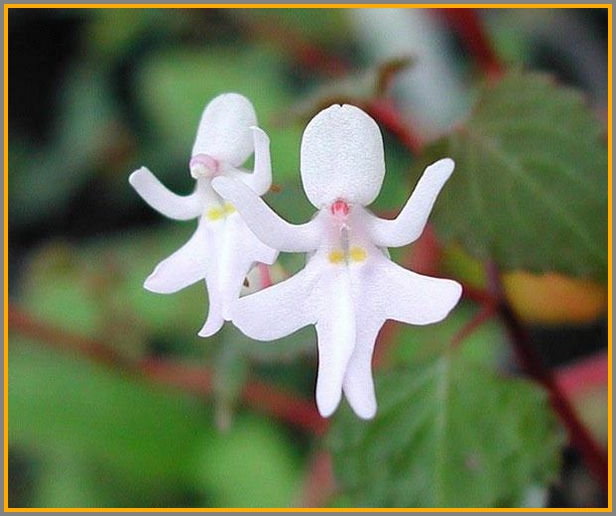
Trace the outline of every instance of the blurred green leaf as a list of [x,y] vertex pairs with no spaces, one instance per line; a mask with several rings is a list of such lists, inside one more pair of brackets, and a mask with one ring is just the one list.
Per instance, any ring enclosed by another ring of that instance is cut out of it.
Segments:
[[181,330],[184,339],[192,337],[197,340],[196,333],[205,318],[207,299],[204,285],[196,284],[176,294],[167,296],[151,293],[143,288],[143,282],[158,262],[168,256],[187,240],[195,226],[188,223],[178,227],[164,227],[156,231],[127,234],[123,236],[94,240],[78,247],[64,242],[52,242],[38,251],[27,267],[20,301],[33,315],[66,329],[112,342],[121,340],[134,344],[135,337],[155,334],[169,336]]
[[137,380],[82,360],[60,355],[53,351],[41,349],[28,341],[12,336],[9,354],[9,439],[12,444],[54,453],[67,448],[111,466],[116,473],[129,475],[135,481],[140,480],[150,485],[173,486],[190,481],[195,463],[196,449],[213,436],[213,429],[206,424],[208,419],[200,403],[188,396]]
[[[476,305],[469,302],[461,301],[445,320],[438,323],[424,326],[414,326],[391,322],[387,324],[399,324],[395,334],[396,344],[391,353],[392,362],[397,366],[411,365],[412,367],[419,361],[431,360],[445,353],[450,346],[453,338],[468,325],[471,320],[480,310]],[[508,348],[502,326],[496,319],[492,318],[482,324],[460,342],[458,353],[463,354],[464,360],[488,367],[496,367],[505,362],[508,352]]]
[[87,10],[90,20],[86,27],[86,37],[87,51],[92,53],[98,60],[111,60],[123,57],[140,38],[154,38],[161,39],[180,32],[188,23],[188,15],[185,9],[157,9],[141,8],[105,9],[95,8]]
[[493,258],[502,269],[522,269],[537,272],[554,271],[577,276],[590,276],[605,280],[607,272],[607,150],[601,128],[577,91],[558,85],[547,76],[533,73],[513,72],[483,89],[470,117],[449,135],[428,148],[416,168],[417,175],[427,163],[448,155],[456,161],[456,170],[440,196],[432,219],[440,235],[463,245],[469,253],[480,259]]
[[200,467],[198,475],[210,498],[208,506],[216,507],[292,507],[296,502],[302,478],[298,454],[295,446],[280,429],[267,420],[250,416],[238,416],[229,431],[207,442],[198,455]]
[[349,38],[349,27],[346,9],[335,9],[293,8],[289,9],[252,8],[248,9],[230,9],[229,15],[239,20],[240,24],[263,30],[270,30],[274,25],[277,29],[277,37],[291,39],[298,44],[306,41],[308,45],[317,43],[331,45],[340,44],[340,37],[342,33]]
[[390,372],[378,378],[377,386],[380,408],[376,418],[370,422],[359,421],[347,408],[337,415],[328,441],[334,454],[335,473],[343,491],[350,496],[354,505],[360,507],[500,507],[524,505],[528,490],[544,486],[554,479],[558,465],[559,440],[554,418],[543,392],[527,381],[503,378],[456,352],[452,352],[402,371]]

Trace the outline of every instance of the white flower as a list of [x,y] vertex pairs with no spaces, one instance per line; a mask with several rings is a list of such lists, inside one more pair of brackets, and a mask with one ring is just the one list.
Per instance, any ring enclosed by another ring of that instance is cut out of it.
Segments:
[[462,289],[458,282],[420,275],[398,266],[389,259],[386,248],[406,245],[420,237],[439,191],[452,173],[455,163],[450,159],[443,159],[428,167],[408,202],[395,220],[380,219],[365,208],[378,196],[385,173],[382,137],[377,124],[363,111],[351,105],[334,105],[316,115],[305,129],[301,149],[301,177],[308,200],[320,210],[310,222],[300,225],[292,225],[281,219],[248,188],[233,179],[215,178],[213,185],[217,192],[236,205],[255,234],[269,245],[281,251],[309,253],[306,267],[287,280],[238,300],[232,311],[232,321],[248,336],[261,340],[278,339],[310,324],[316,325],[319,360],[316,394],[317,406],[322,416],[327,417],[334,412],[341,398],[342,391],[358,416],[368,419],[376,414],[376,402],[371,371],[371,360],[377,334],[387,318],[421,326],[442,320],[458,302]]
[[[170,256],[158,264],[144,284],[145,288],[153,292],[169,294],[178,291],[200,280],[205,279],[209,300],[208,318],[198,335],[206,337],[216,333],[226,320],[230,320],[229,308],[238,297],[246,275],[255,262],[274,263],[278,252],[263,244],[248,228],[239,213],[213,190],[211,184],[213,177],[224,176],[239,179],[254,196],[263,195],[271,186],[271,169],[269,151],[269,139],[263,131],[256,127],[257,121],[254,109],[249,100],[239,94],[229,93],[216,97],[206,106],[200,122],[189,165],[191,176],[196,180],[195,191],[186,197],[170,192],[147,168],[143,167],[132,173],[128,181],[149,205],[162,214],[173,219],[186,220],[199,217],[198,227],[187,243]],[[254,173],[250,174],[239,168],[255,150]]]

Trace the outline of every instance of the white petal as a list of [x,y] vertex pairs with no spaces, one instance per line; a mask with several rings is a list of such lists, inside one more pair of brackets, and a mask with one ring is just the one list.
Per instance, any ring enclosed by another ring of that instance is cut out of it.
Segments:
[[257,195],[262,196],[269,190],[272,180],[271,161],[269,148],[270,144],[269,138],[265,132],[257,127],[252,127],[254,142],[254,169],[252,174],[241,174],[237,177],[253,190]]
[[212,267],[211,259],[214,255],[211,248],[212,244],[212,239],[205,224],[201,223],[189,241],[173,254],[158,264],[154,270],[146,280],[144,284],[145,288],[153,292],[166,294],[176,292],[206,277],[208,269]]
[[231,309],[233,323],[246,335],[257,340],[269,341],[284,337],[303,327],[316,322],[316,311],[311,299],[311,294],[319,278],[311,268],[305,268],[290,278],[258,292],[239,299]]
[[384,155],[382,138],[379,128],[374,120],[359,108],[349,105],[333,105],[317,114],[308,124],[303,135],[301,146],[301,175],[304,189],[310,202],[319,209],[340,198],[352,204],[369,205],[377,196],[381,187],[385,171]]
[[223,316],[223,298],[219,283],[217,274],[211,273],[205,278],[206,288],[208,295],[208,313],[207,318],[202,328],[198,333],[198,336],[203,337],[208,337],[213,335],[219,331],[223,325],[225,320]]
[[160,213],[173,219],[180,220],[188,220],[196,217],[201,213],[203,206],[203,200],[197,188],[191,195],[185,196],[181,196],[174,193],[169,190],[145,167],[141,167],[130,175],[129,182],[137,192],[149,205]]
[[316,389],[316,399],[318,410],[323,417],[328,417],[336,410],[341,398],[343,381],[349,360],[355,348],[356,334],[356,315],[349,277],[344,267],[340,267],[332,270],[322,277],[319,283],[319,291],[316,295],[321,299],[319,318],[316,325],[318,340],[319,362]]
[[243,96],[236,93],[226,93],[215,98],[207,105],[202,115],[193,149],[191,155],[204,154],[237,167],[246,161],[253,151],[253,137],[250,127],[257,125],[257,117],[251,102]]
[[219,267],[219,280],[223,298],[223,315],[225,319],[231,320],[230,309],[238,298],[245,279],[253,264],[257,262],[273,264],[279,252],[262,243],[249,229],[239,214],[235,213],[227,217],[226,222],[224,243],[221,249],[218,261]]
[[302,252],[314,250],[318,247],[321,236],[320,225],[317,219],[301,225],[290,224],[279,217],[264,201],[242,182],[225,177],[217,177],[212,182],[212,186],[221,196],[231,202],[241,215],[248,226],[262,242],[275,249],[290,252]]
[[384,220],[373,216],[369,217],[368,229],[373,241],[377,246],[390,247],[397,247],[409,244],[417,239],[422,233],[436,199],[442,188],[453,172],[455,164],[452,159],[446,158],[438,161],[426,168],[410,198],[395,220]]
[[358,317],[358,321],[362,321],[357,328],[357,336],[355,349],[349,361],[343,383],[343,390],[348,401],[355,413],[363,419],[371,419],[376,415],[377,405],[372,374],[372,357],[377,336],[384,321],[374,317],[373,313],[366,313],[364,317]]
[[378,277],[378,283],[367,285],[366,292],[377,312],[386,318],[416,325],[423,325],[437,322],[443,320],[460,299],[462,288],[460,284],[452,280],[431,277],[418,274],[403,268],[384,258],[379,261],[376,273]]

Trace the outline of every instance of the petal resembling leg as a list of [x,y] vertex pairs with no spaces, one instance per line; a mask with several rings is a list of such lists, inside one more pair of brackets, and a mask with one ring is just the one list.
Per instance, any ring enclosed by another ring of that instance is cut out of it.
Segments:
[[176,220],[188,220],[197,217],[203,209],[201,195],[197,190],[188,196],[180,196],[168,190],[146,167],[142,167],[130,175],[129,182],[137,192],[150,206],[163,215]]
[[418,274],[403,268],[387,260],[380,260],[376,271],[379,277],[378,283],[368,288],[369,294],[380,313],[386,318],[417,325],[434,323],[443,320],[459,300],[463,289],[460,284],[452,280],[431,277]]
[[312,324],[316,321],[316,312],[311,300],[311,293],[315,287],[318,279],[314,272],[310,268],[306,268],[284,281],[250,295],[241,298],[235,302],[231,309],[232,321],[245,335],[258,340],[269,341],[284,337],[307,325]]
[[190,240],[174,253],[158,264],[154,270],[145,281],[144,287],[153,292],[167,294],[176,292],[206,277],[208,268],[211,267],[210,258],[213,254],[210,248],[213,244],[205,227],[201,223]]
[[203,337],[208,337],[213,335],[219,331],[225,322],[225,318],[223,316],[223,297],[222,297],[219,285],[219,279],[216,274],[208,274],[205,279],[206,287],[208,294],[209,307],[208,308],[208,315],[205,323],[198,333],[198,336]]
[[343,383],[343,390],[350,405],[356,414],[363,419],[370,419],[375,416],[377,408],[372,371],[372,357],[377,336],[384,321],[380,320],[369,321],[360,316],[357,331],[356,346],[348,364]]
[[336,410],[341,398],[343,381],[349,360],[353,353],[356,341],[356,320],[354,302],[351,291],[350,281],[345,268],[341,267],[321,277],[318,296],[321,300],[320,314],[316,326],[318,338],[318,374],[316,388],[316,399],[318,410],[323,417],[328,417]]
[[231,309],[239,297],[244,281],[253,264],[257,262],[272,264],[276,259],[278,252],[262,243],[249,229],[239,214],[235,213],[227,217],[224,242],[219,259],[219,282],[223,300],[223,317],[227,320],[231,320]]

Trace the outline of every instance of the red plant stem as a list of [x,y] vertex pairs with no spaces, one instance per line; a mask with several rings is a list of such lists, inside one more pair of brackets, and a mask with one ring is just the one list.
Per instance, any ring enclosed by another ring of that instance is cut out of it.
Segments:
[[455,347],[459,345],[468,337],[496,314],[497,310],[496,304],[486,303],[480,309],[474,317],[454,335],[451,341],[451,346]]
[[443,8],[438,11],[454,31],[460,36],[462,43],[466,48],[469,53],[475,60],[478,66],[490,80],[502,75],[504,68],[492,45],[489,37],[478,14],[476,9],[468,8]]
[[526,330],[516,316],[504,297],[499,273],[494,265],[490,264],[488,268],[488,279],[494,293],[500,301],[498,305],[498,312],[508,334],[514,351],[520,365],[525,372],[548,391],[552,406],[566,428],[572,446],[579,451],[589,471],[606,491],[608,488],[609,476],[607,456],[579,419],[575,411],[561,390],[552,373],[545,365],[536,351]]
[[327,503],[331,496],[335,494],[336,488],[331,454],[324,450],[318,449],[312,458],[309,468],[307,477],[304,484],[301,502],[301,507],[326,507]]
[[421,138],[412,130],[409,124],[402,119],[393,102],[390,99],[382,98],[369,102],[366,106],[366,111],[380,124],[389,131],[414,155],[420,155],[423,145]]
[[570,397],[590,391],[599,387],[606,387],[608,382],[608,355],[606,351],[598,354],[578,361],[574,364],[558,368],[556,372],[556,381],[561,391],[568,397]]
[[[210,396],[213,391],[213,372],[207,368],[175,361],[148,358],[138,361],[127,360],[106,343],[59,328],[39,320],[16,306],[9,304],[8,311],[9,330],[36,340],[64,353],[75,353],[96,363],[127,373],[144,377],[152,381],[172,386],[190,394],[201,396]],[[323,435],[329,423],[319,415],[313,403],[264,383],[253,380],[246,383],[241,395],[242,403],[315,435]]]

